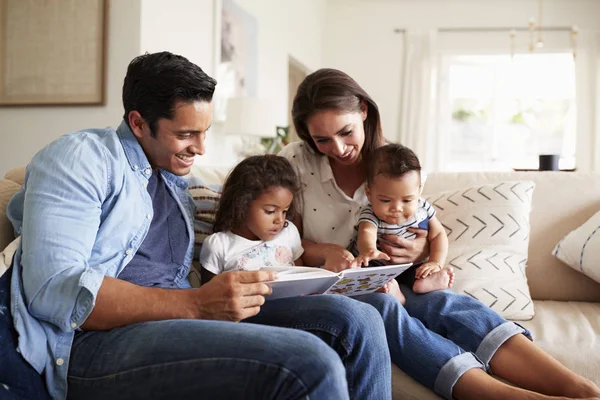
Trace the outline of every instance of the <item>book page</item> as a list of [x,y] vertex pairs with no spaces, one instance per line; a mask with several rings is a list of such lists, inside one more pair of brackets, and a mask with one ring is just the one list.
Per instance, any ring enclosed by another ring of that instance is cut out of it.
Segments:
[[276,271],[278,275],[275,281],[266,282],[272,289],[272,294],[266,297],[267,300],[313,294],[321,294],[341,278],[337,274],[327,270],[317,268],[297,266],[280,266],[278,267],[263,267],[262,270]]
[[261,270],[275,271],[278,275],[277,281],[286,280],[292,280],[311,279],[317,277],[324,277],[338,276],[338,274],[332,272],[324,269],[316,268],[312,267],[296,266],[271,266],[267,267],[262,267]]
[[412,264],[400,264],[379,267],[347,269],[341,272],[341,279],[337,282],[324,293],[328,294],[342,294],[348,296],[354,296],[371,293],[377,290],[403,272],[412,266]]
[[278,280],[265,283],[272,288],[272,294],[266,297],[266,301],[276,299],[290,297],[324,293],[329,288],[337,282],[340,278],[336,275],[331,276],[323,276],[304,279],[292,280]]

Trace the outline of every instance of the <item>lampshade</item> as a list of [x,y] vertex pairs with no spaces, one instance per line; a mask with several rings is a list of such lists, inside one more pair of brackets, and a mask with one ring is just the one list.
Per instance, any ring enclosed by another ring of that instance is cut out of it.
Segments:
[[265,137],[276,137],[276,130],[277,122],[275,116],[275,107],[271,101],[263,99],[244,97],[228,98],[226,110],[226,117],[223,129],[225,134]]

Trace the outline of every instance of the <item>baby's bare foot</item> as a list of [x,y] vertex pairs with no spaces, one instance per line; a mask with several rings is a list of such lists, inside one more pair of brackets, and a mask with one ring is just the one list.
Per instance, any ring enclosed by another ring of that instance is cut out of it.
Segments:
[[380,289],[377,291],[389,294],[393,296],[404,306],[406,303],[406,299],[404,295],[402,293],[399,287],[398,282],[394,279],[393,279],[385,285]]
[[[446,267],[445,269],[447,272],[449,276],[448,288],[451,288],[453,285],[455,276],[454,271],[452,267]],[[444,270],[443,270],[439,272],[444,272]]]
[[452,268],[444,268],[443,270],[430,275],[425,278],[416,280],[413,286],[413,291],[420,294],[440,290],[446,289],[452,286],[454,279],[454,273]]

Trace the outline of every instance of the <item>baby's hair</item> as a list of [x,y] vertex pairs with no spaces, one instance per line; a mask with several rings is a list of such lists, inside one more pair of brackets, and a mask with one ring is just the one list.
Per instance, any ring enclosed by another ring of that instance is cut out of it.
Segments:
[[[294,169],[287,159],[274,155],[259,155],[247,158],[240,162],[229,174],[224,184],[215,219],[214,232],[227,231],[243,227],[245,223],[250,203],[271,188],[281,187],[288,190],[296,197],[300,190],[299,181]],[[288,220],[293,217],[295,205],[294,199],[287,213]]]
[[415,153],[407,147],[399,144],[389,143],[374,150],[369,159],[367,165],[367,180],[368,184],[372,184],[375,177],[381,174],[391,178],[399,178],[411,171],[416,171],[420,176],[421,166],[419,160]]

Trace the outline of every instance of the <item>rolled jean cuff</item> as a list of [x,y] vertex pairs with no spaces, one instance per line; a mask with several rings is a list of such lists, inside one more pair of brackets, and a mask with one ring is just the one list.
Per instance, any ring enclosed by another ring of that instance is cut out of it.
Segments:
[[476,354],[477,358],[485,365],[486,372],[489,370],[489,362],[499,348],[510,338],[518,334],[523,334],[531,340],[531,333],[519,325],[508,321],[498,326],[485,336],[477,349]]
[[450,359],[440,370],[434,384],[434,391],[447,399],[452,399],[452,393],[454,385],[463,374],[469,370],[475,368],[484,369],[483,365],[471,352],[465,352]]

